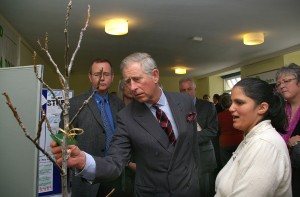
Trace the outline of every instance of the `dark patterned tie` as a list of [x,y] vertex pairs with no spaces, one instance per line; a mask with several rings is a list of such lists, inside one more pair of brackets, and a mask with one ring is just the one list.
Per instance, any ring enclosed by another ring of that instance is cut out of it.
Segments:
[[104,107],[105,101],[104,99],[101,99],[99,104],[101,105],[99,107],[102,119],[102,120],[104,127],[106,135],[106,140],[105,151],[105,155],[107,154],[112,137],[114,133],[108,117]]
[[153,106],[156,110],[156,116],[158,121],[163,129],[166,133],[168,137],[171,144],[175,144],[176,140],[172,127],[171,123],[168,118],[166,114],[158,107],[157,103],[153,104]]

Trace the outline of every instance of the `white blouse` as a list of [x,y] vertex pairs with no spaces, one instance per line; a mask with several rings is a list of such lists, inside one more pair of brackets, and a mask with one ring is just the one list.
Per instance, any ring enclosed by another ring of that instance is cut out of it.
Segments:
[[292,197],[291,184],[291,167],[289,155],[285,142],[275,129],[272,127],[270,119],[261,122],[251,129],[251,130],[245,137],[236,150],[231,158],[218,175],[216,181],[216,193],[215,197]]

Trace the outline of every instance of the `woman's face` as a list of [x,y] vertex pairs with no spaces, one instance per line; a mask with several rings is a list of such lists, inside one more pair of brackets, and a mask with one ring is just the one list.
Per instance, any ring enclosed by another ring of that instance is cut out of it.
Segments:
[[300,83],[298,83],[297,79],[294,75],[290,74],[285,74],[287,75],[283,75],[279,76],[276,83],[277,91],[282,94],[284,98],[288,101],[299,99],[300,95]]
[[125,85],[124,84],[123,91],[123,95],[128,98],[133,98],[132,92],[131,91],[129,87]]
[[230,108],[229,109],[233,117],[233,127],[237,129],[241,130],[247,133],[263,118],[262,114],[260,110],[261,106],[256,104],[253,99],[250,98],[245,95],[243,90],[241,87],[237,86],[233,88],[231,96],[232,104]]

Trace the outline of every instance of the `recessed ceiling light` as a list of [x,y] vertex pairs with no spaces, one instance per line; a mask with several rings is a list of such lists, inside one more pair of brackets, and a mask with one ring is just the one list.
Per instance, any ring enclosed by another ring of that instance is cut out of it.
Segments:
[[244,34],[243,39],[243,43],[246,45],[258,45],[263,43],[264,41],[264,34],[261,32],[252,32],[254,33],[250,33]]
[[128,21],[124,19],[113,19],[106,21],[105,26],[105,31],[107,34],[114,35],[124,35],[128,33]]
[[198,42],[199,42],[203,41],[203,38],[199,36],[196,36],[192,37],[192,40]]
[[186,74],[186,68],[175,68],[175,74]]

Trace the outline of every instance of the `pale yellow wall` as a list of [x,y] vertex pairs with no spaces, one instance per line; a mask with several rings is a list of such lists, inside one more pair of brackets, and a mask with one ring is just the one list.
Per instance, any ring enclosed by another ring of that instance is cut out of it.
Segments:
[[294,52],[284,55],[284,64],[287,65],[291,63],[296,63],[294,64],[300,65],[300,50],[295,52]]
[[205,94],[209,94],[209,77],[204,77],[206,78],[203,78],[195,80],[196,85],[197,87],[196,92],[197,90],[196,95],[197,97],[202,99],[203,95]]
[[164,90],[172,92],[179,92],[179,81],[182,77],[182,75],[177,75],[179,76],[171,77],[160,76],[160,82],[162,85]]
[[288,53],[284,55],[279,56],[262,61],[255,63],[243,66],[242,68],[241,66],[241,77],[244,78],[253,75],[258,74],[269,71],[275,70],[287,65],[291,63],[295,63],[299,65],[300,65],[300,50],[294,52]]
[[277,69],[283,66],[284,64],[284,60],[283,56],[280,56],[276,57],[262,61],[255,63],[243,66],[242,68],[241,66],[241,78],[245,78],[249,76],[265,72]]
[[219,76],[218,75],[214,75],[209,77],[209,91],[208,95],[209,94],[212,102],[212,100],[214,94],[218,94],[221,95],[224,91],[223,79]]

